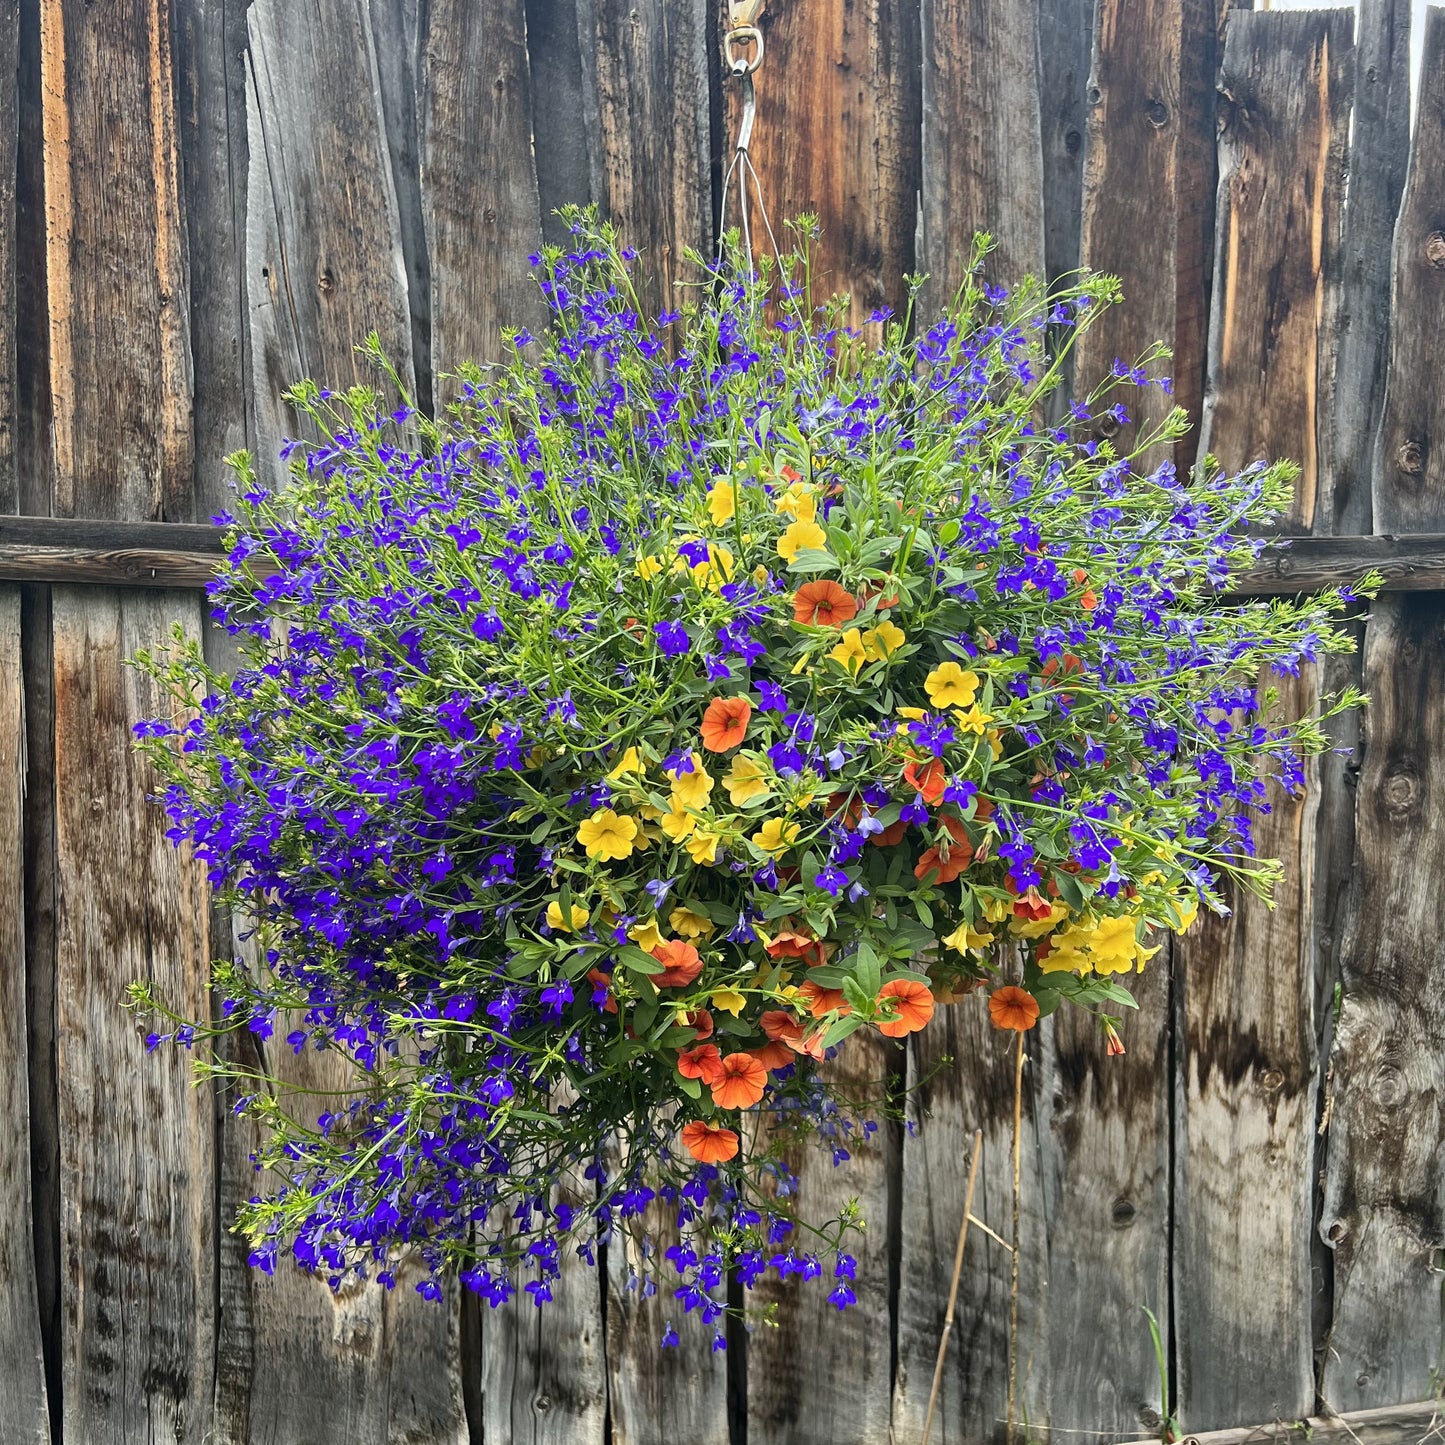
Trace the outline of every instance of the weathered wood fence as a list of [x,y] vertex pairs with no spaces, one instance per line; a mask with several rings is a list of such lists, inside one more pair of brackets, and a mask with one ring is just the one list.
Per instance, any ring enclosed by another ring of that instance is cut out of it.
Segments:
[[[214,539],[197,527],[225,502],[224,454],[245,444],[270,457],[288,426],[278,393],[298,376],[350,381],[353,343],[373,327],[422,398],[458,359],[493,353],[501,324],[540,320],[524,261],[564,200],[598,200],[648,253],[655,302],[668,303],[683,247],[709,243],[733,101],[720,70],[716,0],[0,0],[0,514],[0,589],[0,1442],[273,1442],[277,1445],[910,1442],[919,1439],[974,1126],[987,1139],[976,1213],[1008,1232],[1011,1068],[981,1009],[948,1009],[906,1067],[957,1058],[920,1093],[921,1128],[894,1131],[844,1169],[806,1165],[814,1202],[859,1196],[871,1220],[853,1310],[836,1319],[820,1293],[780,1294],[778,1328],[733,1333],[727,1354],[657,1351],[668,1302],[625,1292],[625,1260],[568,1273],[554,1309],[488,1312],[365,1288],[337,1300],[300,1275],[254,1278],[225,1221],[250,1182],[246,1137],[175,1056],[147,1058],[119,1003],[127,980],[147,974],[199,1010],[208,956],[232,947],[195,867],[166,843],[129,731],[155,704],[124,658],[178,622],[223,658],[196,586]],[[1428,1400],[1440,1386],[1445,1187],[1445,508],[1445,10],[1431,9],[1412,141],[1406,0],[1365,0],[1354,10],[1254,13],[1226,0],[770,0],[756,152],[772,214],[819,213],[826,271],[864,317],[916,266],[949,285],[972,229],[994,231],[1000,275],[1089,265],[1122,275],[1130,301],[1088,337],[1080,382],[1162,335],[1176,346],[1176,395],[1201,421],[1177,460],[1205,446],[1231,466],[1268,452],[1304,463],[1293,526],[1313,540],[1250,585],[1282,591],[1386,559],[1395,585],[1359,623],[1361,657],[1296,684],[1300,699],[1355,672],[1375,698],[1351,755],[1325,760],[1305,801],[1272,817],[1265,842],[1291,863],[1279,904],[1205,926],[1146,971],[1125,1059],[1104,1060],[1095,1034],[1062,1017],[1036,1039],[1027,1078],[1020,1376],[1031,1441],[1146,1436],[1172,1408],[1192,1431]],[[936,1441],[998,1440],[1006,1385],[1007,1255],[979,1234],[970,1247]],[[1158,1315],[1170,1370],[1162,1385],[1141,1307]]]

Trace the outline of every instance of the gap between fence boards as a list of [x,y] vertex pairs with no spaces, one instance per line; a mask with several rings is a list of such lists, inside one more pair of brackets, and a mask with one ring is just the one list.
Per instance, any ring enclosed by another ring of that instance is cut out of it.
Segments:
[[[224,560],[226,528],[203,524],[121,521],[9,516],[0,519],[0,581],[94,584],[112,586],[201,588],[215,575]],[[1384,574],[1386,591],[1445,591],[1445,534],[1297,537],[1265,553],[1258,565],[1233,579],[1231,596],[1295,595],[1353,582],[1372,569]]]

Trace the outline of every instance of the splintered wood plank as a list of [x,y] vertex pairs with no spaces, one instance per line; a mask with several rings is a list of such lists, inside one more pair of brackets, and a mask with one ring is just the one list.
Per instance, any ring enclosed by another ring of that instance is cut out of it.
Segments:
[[[1141,424],[1156,425],[1177,402],[1196,416],[1204,356],[1202,297],[1206,268],[1204,245],[1213,188],[1212,160],[1201,154],[1197,137],[1212,135],[1216,20],[1212,0],[1098,0],[1087,102],[1081,245],[1083,263],[1090,269],[1120,276],[1125,304],[1110,309],[1079,341],[1076,392],[1082,396],[1108,374],[1116,358],[1132,363],[1151,344],[1162,339],[1173,347],[1174,397],[1154,388],[1118,392],[1132,419],[1125,427],[1103,418],[1096,430],[1123,452],[1132,449]],[[1175,453],[1181,466],[1194,454],[1189,438]]]
[[1384,413],[1379,430],[1374,469],[1374,521],[1376,531],[1445,529],[1445,388],[1440,385],[1439,358],[1445,343],[1445,9],[1426,7],[1426,28],[1417,112],[1404,198],[1394,238],[1390,358]]
[[40,19],[51,393],[54,466],[52,509],[56,514],[185,520],[191,519],[192,395],[189,288],[178,170],[170,16],[159,0],[127,0],[99,7],[80,0],[41,0]]
[[19,589],[0,586],[0,1088],[7,1103],[0,1129],[0,1342],[0,1392],[7,1438],[36,1445],[51,1440],[38,1300],[32,1209],[26,967],[24,845],[24,710]]
[[174,621],[197,636],[201,610],[194,594],[130,594],[56,588],[53,605],[58,934],[56,998],[59,1090],[64,1434],[77,1441],[158,1438],[197,1442],[210,1438],[214,1356],[213,1128],[209,1094],[193,1087],[189,1054],[167,1046],[148,1059],[139,1030],[122,1010],[126,984],[146,979],[183,1015],[200,1018],[206,1011],[207,905],[204,869],[167,839],[164,813],[148,800],[157,780],[133,748],[132,725],[168,710],[155,686],[126,662],[139,648],[163,645]]
[[641,299],[648,316],[681,306],[685,293],[676,283],[689,273],[682,256],[687,247],[707,253],[712,241],[707,35],[707,0],[635,0],[624,6],[608,0],[578,0],[577,8],[589,127],[597,135],[595,174],[601,208],[620,228],[623,242],[640,250]]
[[1371,531],[1372,503],[1370,480],[1376,437],[1383,405],[1386,366],[1389,350],[1392,240],[1404,184],[1410,133],[1410,0],[1362,0],[1357,23],[1343,239],[1336,263],[1338,310],[1333,335],[1334,373],[1328,438],[1315,517],[1316,532],[1365,533]]
[[[904,1136],[897,1314],[897,1367],[892,1410],[893,1438],[904,1442],[921,1439],[946,1307],[975,1128],[983,1131],[983,1149],[972,1213],[1007,1241],[1012,1235],[1012,1137],[1016,1034],[993,1029],[982,995],[940,1009],[927,1029],[910,1041],[908,1126]],[[971,1227],[964,1258],[956,1313],[931,1439],[941,1445],[1003,1441],[1008,1389],[1011,1257],[1009,1251]],[[1021,1172],[1018,1417],[1048,1425],[1048,1232],[1040,1174],[1040,1036],[1031,1032],[1026,1041]]]
[[[921,11],[922,51],[922,104],[921,199],[917,267],[930,275],[921,318],[925,323],[954,296],[965,275],[974,232],[989,231],[997,245],[984,267],[989,278],[1007,285],[1044,269],[1044,187],[1039,84],[1039,0],[923,0]],[[988,122],[974,121],[981,97],[987,97]]]
[[353,350],[374,329],[407,388],[413,388],[411,321],[401,225],[384,123],[374,39],[366,7],[357,0],[321,0],[304,7],[281,0],[257,0],[247,11],[249,42],[246,286],[250,310],[258,470],[279,485],[285,476],[275,454],[296,423],[280,397],[287,387],[306,377],[335,388],[383,381]]
[[1332,1324],[1323,1354],[1321,1395],[1333,1410],[1350,1410],[1410,1402],[1435,1395],[1445,1338],[1442,1334],[1439,1253],[1445,1234],[1445,1196],[1439,1166],[1445,1146],[1445,1000],[1439,986],[1441,908],[1435,882],[1445,864],[1445,765],[1437,742],[1445,731],[1445,596],[1383,598],[1371,608],[1364,655],[1365,686],[1372,700],[1364,718],[1366,745],[1359,783],[1357,886],[1342,955],[1343,990],[1332,1055],[1321,1235],[1334,1254]]
[[[793,243],[782,228],[785,221],[806,211],[817,216],[823,234],[814,247],[815,296],[820,300],[840,291],[852,295],[852,324],[861,325],[874,309],[888,304],[901,311],[905,293],[902,276],[913,270],[919,178],[920,115],[917,77],[920,60],[917,0],[863,0],[847,7],[832,0],[792,0],[764,9],[759,23],[766,40],[766,60],[757,75],[757,122],[751,151],[762,180],[763,198],[782,249]],[[739,87],[725,77],[727,101],[723,159],[730,163],[740,115]],[[727,226],[738,225],[735,196],[726,209]]]
[[1258,459],[1295,458],[1301,467],[1290,518],[1296,530],[1313,530],[1322,478],[1320,458],[1328,432],[1346,144],[1349,118],[1353,15],[1345,9],[1310,12],[1239,12],[1228,23],[1222,72],[1218,217],[1208,375],[1200,449],[1218,454],[1233,469]]
[[[647,1238],[655,1244],[656,1254],[648,1266],[658,1285],[656,1292],[646,1296],[640,1282],[644,1266],[639,1241],[621,1225],[607,1246],[607,1351],[612,1445],[672,1445],[686,1440],[691,1445],[729,1445],[727,1353],[711,1349],[714,1336],[726,1327],[723,1320],[704,1327],[696,1312],[687,1315],[673,1293],[678,1279],[661,1252],[678,1240],[676,1225],[668,1223],[671,1211],[657,1205],[649,1209]],[[672,1323],[681,1339],[678,1348],[659,1347],[667,1324]]]
[[[776,1305],[775,1324],[754,1323],[747,1344],[747,1407],[749,1436],[777,1445],[826,1445],[843,1439],[861,1445],[887,1445],[889,1437],[890,1317],[889,1288],[889,1195],[898,1182],[896,1165],[890,1168],[882,1126],[865,1142],[859,1129],[841,1141],[852,1157],[835,1167],[829,1148],[808,1142],[788,1158],[798,1178],[797,1206],[805,1219],[822,1225],[855,1199],[866,1227],[863,1233],[849,1232],[841,1248],[857,1260],[854,1303],[840,1314],[827,1297],[834,1286],[835,1254],[821,1251],[822,1277],[779,1282],[771,1270],[743,1300],[752,1309]],[[853,1036],[831,1066],[835,1078],[852,1090],[877,1097],[894,1061],[885,1040],[872,1031]],[[799,1230],[787,1237],[800,1253],[816,1248],[818,1242]]]
[[485,362],[505,359],[500,330],[505,326],[541,329],[546,312],[527,257],[538,249],[542,238],[537,178],[531,143],[532,115],[524,9],[520,0],[482,7],[465,0],[434,0],[428,10],[422,117],[423,202],[430,252],[433,361],[439,376],[466,360]]

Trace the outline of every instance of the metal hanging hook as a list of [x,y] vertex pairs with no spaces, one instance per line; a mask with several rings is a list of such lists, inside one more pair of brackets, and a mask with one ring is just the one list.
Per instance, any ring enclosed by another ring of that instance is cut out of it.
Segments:
[[723,183],[723,215],[720,219],[719,254],[721,250],[729,194],[735,175],[737,180],[737,202],[744,251],[750,274],[752,270],[752,241],[748,193],[750,181],[771,240],[771,231],[757,183],[757,177],[748,153],[756,115],[756,92],[753,78],[764,58],[764,37],[757,23],[766,0],[728,0],[728,29],[722,40],[723,59],[729,75],[740,84],[742,111],[733,156]]

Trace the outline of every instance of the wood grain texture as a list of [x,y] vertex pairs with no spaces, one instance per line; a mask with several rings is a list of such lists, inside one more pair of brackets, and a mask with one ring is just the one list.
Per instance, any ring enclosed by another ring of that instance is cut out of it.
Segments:
[[[757,125],[751,154],[762,177],[763,195],[781,246],[790,244],[780,226],[803,211],[817,215],[823,233],[815,252],[815,292],[820,300],[838,291],[852,295],[852,323],[861,325],[875,308],[886,304],[902,310],[904,274],[914,269],[921,121],[916,78],[920,66],[918,0],[862,0],[845,6],[833,0],[794,0],[764,9],[760,23],[766,38],[766,61],[757,78]],[[728,83],[724,155],[730,155],[740,113],[736,87]],[[734,208],[727,224],[737,225]]]
[[595,81],[589,76],[585,85],[577,0],[525,0],[526,40],[533,95],[545,98],[545,104],[534,105],[532,139],[544,237],[549,243],[563,244],[567,229],[555,212],[566,204],[585,204],[601,193],[601,157],[584,121]]
[[1383,531],[1414,531],[1445,528],[1445,389],[1439,385],[1438,365],[1441,347],[1445,345],[1445,14],[1438,5],[1425,8],[1426,26],[1420,92],[1405,192],[1394,239],[1389,372],[1375,458],[1373,499],[1375,527]]
[[1315,1416],[1299,1421],[1276,1421],[1250,1427],[1192,1435],[1186,1438],[1198,1445],[1280,1445],[1290,1439],[1306,1438],[1314,1445],[1342,1445],[1346,1440],[1355,1445],[1424,1445],[1438,1434],[1442,1412],[1437,1398],[1423,1402],[1340,1415]]
[[1043,170],[1042,185],[1044,220],[1045,270],[1052,280],[1079,267],[1086,101],[1093,22],[1092,0],[1041,0],[1039,11],[1039,92]]
[[[989,231],[997,245],[984,267],[991,278],[1008,285],[1044,270],[1044,173],[1041,128],[1038,0],[921,0],[922,100],[921,191],[917,267],[931,276],[921,304],[925,323],[951,299],[964,278],[974,231]],[[975,117],[986,97],[987,123],[980,124]]]
[[1409,53],[1411,24],[1409,0],[1363,0],[1357,21],[1343,237],[1336,269],[1338,304],[1332,347],[1334,361],[1329,430],[1315,518],[1316,530],[1359,533],[1371,530],[1372,499],[1369,481],[1381,412],[1389,347],[1392,240],[1403,189],[1410,135]]
[[465,0],[433,0],[428,9],[421,136],[426,229],[430,252],[432,351],[438,377],[465,361],[490,362],[505,359],[500,330],[505,326],[542,330],[547,316],[527,258],[541,243],[541,216],[532,146],[532,106],[522,0],[482,8]]
[[[1125,304],[1110,309],[1080,340],[1076,363],[1076,391],[1082,395],[1108,373],[1116,357],[1131,362],[1156,340],[1173,346],[1174,400],[1157,389],[1120,392],[1132,422],[1121,428],[1106,418],[1097,429],[1124,453],[1132,448],[1141,424],[1153,425],[1166,415],[1176,400],[1193,413],[1203,370],[1202,292],[1207,271],[1201,251],[1212,185],[1212,168],[1202,164],[1194,134],[1212,135],[1216,19],[1210,0],[1098,0],[1088,87],[1081,244],[1083,265],[1121,278]],[[1188,442],[1175,455],[1182,462],[1193,454]]]
[[[973,1213],[1006,1240],[1012,1229],[1012,1131],[1015,1034],[993,1029],[983,997],[971,996],[938,1012],[928,1028],[911,1042],[909,1062],[909,1124],[903,1143],[896,1375],[892,1412],[894,1439],[916,1441],[921,1435],[947,1300],[974,1130],[982,1129],[984,1138]],[[942,1445],[1003,1441],[1007,1394],[1011,1264],[1009,1250],[971,1230],[963,1263],[957,1310],[931,1439]],[[1031,1421],[1048,1424],[1049,1322],[1048,1237],[1042,1169],[1039,1067],[1043,1049],[1040,1036],[1031,1035],[1024,1083],[1018,1381],[1020,1406]]]
[[1333,1323],[1323,1356],[1321,1395],[1336,1411],[1369,1408],[1427,1398],[1435,1390],[1442,1349],[1439,1253],[1445,1246],[1445,1188],[1439,1164],[1445,1145],[1445,1058],[1439,1046],[1445,1014],[1438,982],[1440,916],[1432,880],[1445,862],[1445,772],[1437,742],[1445,725],[1445,597],[1383,599],[1372,608],[1364,655],[1365,685],[1370,695],[1357,818],[1358,882],[1342,956],[1343,992],[1334,1045],[1321,1234],[1334,1253]]
[[[187,249],[180,193],[169,11],[159,0],[129,0],[101,6],[78,0],[41,0],[40,17],[50,363],[54,455],[53,508],[59,514],[180,520],[192,517],[192,394]],[[103,476],[111,480],[100,488],[88,484]]]
[[246,11],[249,39],[246,279],[250,320],[259,474],[280,483],[285,471],[275,459],[282,440],[295,426],[280,396],[287,387],[307,376],[332,387],[380,381],[353,350],[373,329],[409,389],[414,384],[410,310],[399,214],[384,123],[373,34],[365,0],[319,0],[305,7],[282,0],[256,0]]
[[708,97],[707,0],[634,0],[625,6],[609,0],[577,0],[584,89],[584,123],[594,138],[596,200],[621,230],[624,242],[640,249],[641,300],[648,316],[678,307],[684,297],[676,282],[688,272],[682,254],[689,246],[706,253],[712,244],[710,107]]
[[0,1343],[0,1401],[4,1401],[3,1438],[35,1445],[51,1440],[32,1229],[31,1148],[30,1134],[23,810],[25,773],[21,617],[20,595],[17,588],[0,586],[0,1088],[7,1103],[0,1129]]
[[147,800],[157,781],[133,748],[132,725],[163,712],[162,699],[146,677],[124,664],[138,648],[162,644],[175,620],[193,637],[200,630],[197,598],[163,592],[127,597],[108,591],[57,589],[53,601],[56,810],[58,874],[57,1004],[63,1336],[63,1410],[65,1439],[95,1441],[159,1438],[198,1443],[210,1437],[215,1329],[212,1117],[207,1094],[192,1087],[189,1055],[169,1047],[147,1059],[140,1032],[123,1011],[124,990],[132,979],[148,979],[184,1015],[205,1012],[208,938],[204,870],[166,838],[163,812]]
[[[834,1218],[849,1201],[856,1200],[867,1227],[862,1235],[850,1234],[843,1248],[856,1258],[855,1303],[840,1314],[828,1300],[835,1256],[820,1254],[824,1275],[816,1280],[779,1282],[773,1273],[760,1280],[746,1303],[759,1308],[777,1306],[776,1325],[756,1324],[747,1341],[747,1404],[750,1435],[775,1445],[826,1445],[843,1439],[863,1445],[888,1445],[890,1424],[889,1190],[897,1186],[896,1170],[890,1170],[880,1129],[869,1142],[855,1134],[843,1142],[852,1158],[835,1167],[829,1150],[810,1141],[789,1160],[799,1179],[798,1198],[807,1218],[820,1224]],[[894,1062],[881,1036],[859,1033],[831,1066],[837,1078],[856,1091],[877,1097]],[[795,1233],[789,1240],[802,1252],[817,1243]]]
[[8,0],[0,6],[0,513],[16,510],[21,499],[16,459],[17,408],[17,348],[18,314],[16,288],[18,233],[17,187],[19,179],[20,82],[20,21],[18,0]]
[[1352,53],[1351,15],[1339,10],[1310,12],[1238,12],[1228,22],[1221,80],[1220,176],[1208,377],[1199,450],[1217,454],[1232,470],[1257,459],[1296,458],[1301,468],[1291,512],[1291,530],[1314,530],[1321,480],[1320,460],[1328,438]]

